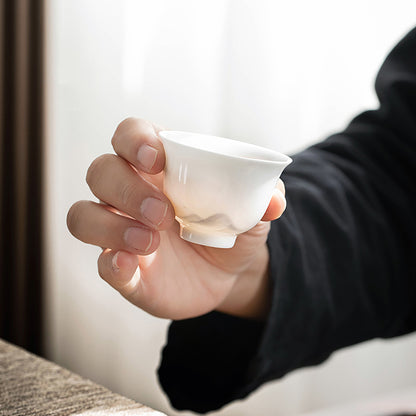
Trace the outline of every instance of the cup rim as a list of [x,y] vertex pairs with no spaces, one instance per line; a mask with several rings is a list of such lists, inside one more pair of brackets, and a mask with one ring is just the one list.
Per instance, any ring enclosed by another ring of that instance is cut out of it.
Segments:
[[[293,161],[289,156],[271,149],[242,141],[227,138],[219,136],[197,133],[187,131],[169,130],[161,130],[158,134],[161,138],[167,141],[186,148],[208,153],[232,159],[257,162],[270,165],[287,166]],[[264,152],[279,158],[281,160],[275,160],[252,157],[246,157],[242,155],[234,155],[225,153],[211,149],[201,148],[188,143],[184,143],[171,136],[174,135],[189,135],[201,137],[214,138],[226,142],[230,142],[246,148]]]

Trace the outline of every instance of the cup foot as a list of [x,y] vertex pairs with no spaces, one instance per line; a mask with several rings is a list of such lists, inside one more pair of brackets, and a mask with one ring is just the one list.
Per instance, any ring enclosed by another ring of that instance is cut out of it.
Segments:
[[218,248],[232,248],[234,245],[237,235],[215,234],[210,234],[202,232],[191,227],[183,226],[185,225],[180,224],[180,237],[185,240],[194,243],[207,246]]

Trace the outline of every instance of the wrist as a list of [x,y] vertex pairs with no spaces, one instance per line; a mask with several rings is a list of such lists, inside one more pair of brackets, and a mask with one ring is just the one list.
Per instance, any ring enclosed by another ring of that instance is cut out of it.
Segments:
[[228,295],[218,307],[218,311],[232,315],[245,318],[262,320],[266,318],[269,312],[271,303],[270,283],[268,271],[269,259],[269,252],[265,242],[259,249],[253,260],[247,268],[238,276],[232,289]]

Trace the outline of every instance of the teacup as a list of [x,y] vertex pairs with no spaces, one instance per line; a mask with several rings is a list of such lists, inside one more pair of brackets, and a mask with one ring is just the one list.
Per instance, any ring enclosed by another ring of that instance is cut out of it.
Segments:
[[180,225],[180,235],[184,240],[203,245],[221,248],[230,248],[234,245],[237,235],[246,232],[257,224],[265,213],[279,178],[284,168],[292,161],[288,156],[259,146],[225,138],[180,131],[160,131],[159,135],[164,146],[166,157],[164,191],[174,206],[176,218]]

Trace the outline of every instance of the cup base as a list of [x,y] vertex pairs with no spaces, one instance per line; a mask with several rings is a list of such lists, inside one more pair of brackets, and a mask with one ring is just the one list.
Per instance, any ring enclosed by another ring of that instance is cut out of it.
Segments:
[[204,233],[191,227],[185,226],[180,223],[180,237],[185,240],[194,243],[211,247],[220,248],[232,248],[236,240],[237,235],[212,234]]

